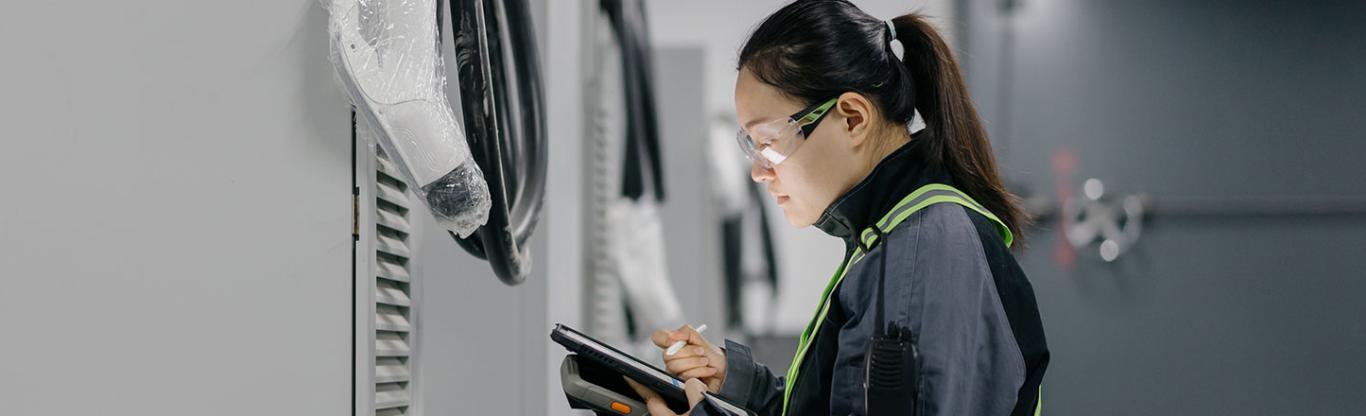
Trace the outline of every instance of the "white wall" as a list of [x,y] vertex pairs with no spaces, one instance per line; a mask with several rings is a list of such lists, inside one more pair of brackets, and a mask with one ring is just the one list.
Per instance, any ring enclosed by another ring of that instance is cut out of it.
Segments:
[[[546,268],[546,324],[562,323],[582,329],[584,256],[589,252],[584,247],[584,182],[588,176],[584,167],[584,132],[587,127],[583,119],[585,65],[578,51],[584,37],[581,17],[596,12],[595,3],[584,0],[543,0],[533,2],[543,13],[536,14],[541,44],[542,68],[545,79],[549,150],[553,156],[548,160],[547,201],[544,222],[549,243],[538,259]],[[562,390],[558,370],[566,351],[559,345],[542,338],[543,367],[546,375],[543,384],[547,415],[567,415],[572,413]],[[550,331],[542,327],[543,337]]]
[[[708,115],[734,112],[733,97],[736,61],[739,49],[752,30],[769,14],[790,0],[737,1],[729,0],[694,0],[690,1],[652,1],[648,3],[652,41],[661,46],[701,46],[705,51],[704,59],[707,69],[703,75]],[[781,296],[777,307],[775,329],[787,333],[799,333],[809,321],[820,294],[841,259],[843,244],[813,228],[795,229],[778,222],[774,228],[783,273],[780,290]],[[872,16],[889,19],[914,10],[937,17],[936,22],[943,28],[952,20],[952,0],[918,0],[912,1],[866,0],[855,2]],[[781,213],[775,205],[768,204],[771,219],[781,222]]]
[[31,415],[234,415],[251,414],[344,415],[350,412],[350,143],[348,106],[333,81],[326,55],[325,16],[315,0],[260,2],[190,2],[166,1],[7,4],[0,37],[7,40],[0,72],[0,123],[5,129],[0,162],[0,326],[0,413]]
[[[10,40],[0,72],[0,123],[6,130],[0,161],[0,324],[5,334],[0,350],[0,413],[34,415],[242,415],[345,415],[351,413],[351,142],[349,108],[327,59],[326,14],[316,0],[293,0],[268,3],[141,1],[136,4],[94,3],[80,6],[35,1],[6,8],[11,21],[0,27],[0,36]],[[413,222],[423,225],[414,271],[423,282],[418,390],[426,414],[568,414],[557,376],[563,350],[547,340],[553,322],[578,323],[580,290],[579,91],[576,50],[578,22],[545,17],[572,13],[588,3],[579,1],[532,2],[544,57],[552,153],[546,214],[532,243],[534,275],[521,287],[507,287],[496,281],[486,264],[465,254],[419,209]]]

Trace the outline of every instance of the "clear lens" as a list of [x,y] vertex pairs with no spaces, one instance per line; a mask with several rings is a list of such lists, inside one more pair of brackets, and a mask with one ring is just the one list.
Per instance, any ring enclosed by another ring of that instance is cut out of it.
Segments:
[[749,161],[760,161],[765,167],[770,168],[781,163],[794,152],[804,140],[803,134],[795,122],[787,120],[756,124],[748,132],[742,129],[737,134],[737,142]]
[[739,147],[740,147],[746,158],[752,162],[756,160],[757,157],[756,150],[754,143],[747,132],[742,129],[736,133],[736,141]]

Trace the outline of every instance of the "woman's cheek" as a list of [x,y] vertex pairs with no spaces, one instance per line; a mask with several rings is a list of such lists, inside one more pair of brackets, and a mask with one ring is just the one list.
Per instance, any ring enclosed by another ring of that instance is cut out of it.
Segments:
[[790,199],[782,205],[785,216],[790,224],[796,227],[803,227],[813,224],[824,207],[814,207],[812,195],[814,190],[807,170],[803,169],[805,161],[794,158],[777,167],[775,172],[782,185],[779,190],[787,194]]
[[790,224],[796,227],[803,227],[811,225],[815,223],[824,207],[816,207],[808,196],[804,194],[792,194],[788,202],[783,205],[784,211]]
[[789,225],[795,228],[800,228],[804,227],[810,224],[804,224],[799,215],[791,209],[783,206],[783,211],[785,220],[787,221]]

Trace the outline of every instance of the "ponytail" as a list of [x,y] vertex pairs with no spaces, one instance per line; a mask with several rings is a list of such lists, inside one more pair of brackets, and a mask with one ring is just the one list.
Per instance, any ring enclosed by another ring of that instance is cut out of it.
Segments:
[[[950,175],[956,186],[1002,220],[1018,238],[1027,220],[1016,197],[1008,192],[1001,182],[986,131],[966,88],[964,80],[948,46],[922,15],[909,14],[893,19],[890,28],[884,21],[871,17],[846,0],[797,0],[779,9],[760,24],[741,49],[738,67],[746,67],[760,80],[808,104],[850,91],[857,92],[873,98],[889,122],[909,124],[918,109],[928,132],[917,137],[929,151],[930,162]],[[890,46],[891,35],[902,44],[905,53],[899,63]]]
[[986,130],[966,87],[963,77],[948,45],[924,17],[917,14],[907,14],[891,20],[896,38],[903,46],[903,62],[914,84],[913,92],[915,105],[926,125],[929,153],[938,157],[935,161],[954,178],[955,185],[1002,220],[1015,236],[1022,236],[1021,228],[1028,220],[1020,206],[1019,198],[1009,192],[1001,181]]

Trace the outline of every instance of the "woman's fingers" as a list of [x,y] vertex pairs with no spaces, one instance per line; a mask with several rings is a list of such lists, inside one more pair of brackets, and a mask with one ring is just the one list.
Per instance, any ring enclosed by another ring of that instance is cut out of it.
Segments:
[[671,335],[671,339],[676,340],[686,340],[688,344],[701,346],[711,348],[711,344],[704,339],[695,329],[688,325],[684,325],[677,330]]
[[684,341],[688,344],[703,346],[711,346],[695,329],[688,325],[684,325],[673,331],[655,331],[652,335],[652,340],[659,348],[667,348],[677,341]]
[[670,372],[676,374],[680,374],[686,371],[696,368],[704,368],[710,363],[707,357],[698,356],[697,357],[685,358],[671,360],[666,362],[666,369]]
[[724,382],[723,378],[716,377],[712,377],[705,380],[705,384],[709,392],[715,393],[719,393],[722,385]]
[[698,357],[704,356],[706,353],[705,347],[695,346],[688,346],[679,350],[672,356],[665,354],[664,358],[666,362],[680,359]]
[[661,398],[656,392],[638,383],[632,379],[624,375],[623,378],[634,391],[643,399],[647,401]]
[[685,393],[690,409],[695,408],[699,402],[703,400],[705,391],[707,390],[707,386],[699,380],[695,379],[689,379],[685,384]]
[[669,409],[660,395],[652,390],[636,382],[628,377],[622,376],[628,384],[639,396],[645,400],[647,409],[652,416],[678,416]]
[[[657,346],[667,351],[662,353],[666,370],[684,380],[692,378],[706,378],[705,383],[715,391],[719,389],[719,384],[723,381],[726,367],[725,356],[722,351],[711,344],[691,326],[685,325],[673,331],[658,330],[652,333],[651,340]],[[667,352],[668,348],[681,340],[686,345],[670,356]]]
[[718,392],[723,381],[726,364],[726,357],[721,351],[711,348],[691,345],[682,349],[673,356],[664,355],[665,369],[681,379],[686,380],[693,378],[701,378],[711,392]]
[[688,380],[699,378],[706,378],[715,376],[719,371],[713,367],[698,367],[681,372],[677,374],[678,378]]

